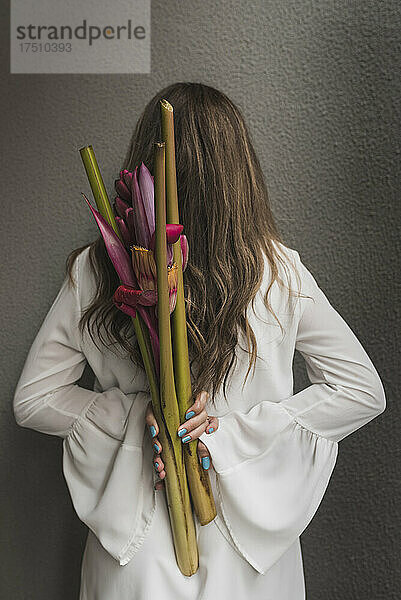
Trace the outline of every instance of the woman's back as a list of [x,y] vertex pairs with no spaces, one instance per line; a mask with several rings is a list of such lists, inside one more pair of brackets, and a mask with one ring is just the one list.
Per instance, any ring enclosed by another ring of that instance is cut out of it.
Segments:
[[[152,596],[157,585],[163,586],[163,598],[210,598],[217,590],[220,598],[235,598],[297,600],[304,598],[303,573],[299,537],[314,515],[324,495],[336,461],[339,441],[382,412],[385,407],[384,391],[377,372],[353,332],[329,302],[295,250],[276,245],[288,257],[287,268],[279,272],[292,289],[298,289],[293,264],[299,269],[302,297],[290,297],[275,281],[270,296],[272,307],[284,329],[284,334],[262,301],[270,279],[268,261],[253,311],[250,306],[248,316],[258,342],[258,359],[242,390],[249,361],[243,337],[236,349],[238,360],[227,388],[228,405],[220,393],[206,411],[219,417],[218,431],[200,436],[212,456],[211,480],[218,516],[205,527],[196,522],[200,558],[198,572],[190,578],[183,576],[176,565],[164,493],[153,490],[156,475],[152,467],[152,443],[145,426],[145,411],[150,398],[145,372],[118,349],[97,348],[87,333],[81,335],[77,322],[96,289],[96,279],[90,267],[89,247],[79,254],[73,270],[77,285],[74,289],[66,279],[32,345],[15,392],[14,411],[18,424],[63,438],[63,471],[77,515],[90,528],[82,568],[81,600],[145,599]],[[294,396],[292,364],[296,348],[304,356],[311,385]],[[95,375],[94,391],[85,389],[77,384],[88,361]]]

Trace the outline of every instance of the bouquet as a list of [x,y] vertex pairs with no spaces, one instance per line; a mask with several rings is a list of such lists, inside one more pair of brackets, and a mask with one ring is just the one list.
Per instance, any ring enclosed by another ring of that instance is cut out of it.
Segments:
[[92,146],[81,147],[80,152],[97,206],[97,211],[83,194],[102,235],[108,254],[120,280],[120,284],[113,294],[113,301],[118,308],[131,317],[149,382],[153,409],[159,428],[159,436],[162,446],[162,459],[165,465],[165,491],[177,563],[183,575],[191,576],[198,570],[198,552],[192,506],[202,526],[208,523],[217,515],[208,473],[201,466],[197,458],[197,439],[183,445],[176,432],[191,402],[191,386],[183,282],[183,275],[188,259],[188,242],[179,219],[176,173],[173,107],[164,98],[160,103],[163,140],[154,142],[154,176],[142,162],[133,172],[121,170],[115,184],[117,194],[112,208],[108,198]]

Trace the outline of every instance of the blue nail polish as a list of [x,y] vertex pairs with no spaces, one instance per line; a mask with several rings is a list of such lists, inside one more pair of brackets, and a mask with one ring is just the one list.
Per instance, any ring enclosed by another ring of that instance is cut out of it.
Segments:
[[184,428],[182,429],[178,432],[178,436],[181,437],[186,433],[187,433],[187,429]]
[[212,433],[214,430],[213,426],[212,428],[211,426],[208,430],[208,433]]
[[157,444],[155,443],[154,442],[153,446],[156,452],[159,452],[159,448]]
[[158,463],[154,462],[156,463],[154,463],[156,471],[158,471],[158,465],[159,467]]
[[191,436],[189,435],[187,436],[181,440],[183,441],[181,442],[185,443],[191,440]]
[[188,420],[188,419],[193,417],[195,414],[195,412],[191,410],[190,412],[186,414],[185,418]]
[[202,460],[202,465],[205,470],[209,469],[210,465],[210,461],[209,457],[203,457]]
[[150,431],[151,437],[154,437],[156,434],[156,430],[154,426],[152,424],[150,427]]

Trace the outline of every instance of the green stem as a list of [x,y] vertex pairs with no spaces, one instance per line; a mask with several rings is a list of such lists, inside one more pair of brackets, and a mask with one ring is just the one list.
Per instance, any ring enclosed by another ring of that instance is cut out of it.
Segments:
[[198,569],[198,552],[195,528],[187,483],[183,453],[182,442],[177,433],[180,422],[180,418],[175,388],[170,321],[170,310],[167,263],[166,218],[165,191],[165,143],[158,142],[154,144],[155,152],[154,194],[155,202],[155,258],[157,270],[157,311],[160,347],[160,402],[167,445],[162,448],[162,460],[166,463],[166,474],[165,478],[166,492],[177,563],[184,574],[191,575]]
[[[191,404],[192,392],[189,359],[185,304],[181,249],[180,238],[173,246],[173,259],[177,266],[177,290],[176,305],[171,317],[172,326],[175,386],[177,395],[181,422],[185,421],[185,413]],[[205,525],[215,518],[217,513],[208,472],[201,467],[197,455],[198,440],[196,439],[185,445],[184,456],[188,483],[194,508],[201,525]],[[167,100],[163,99],[160,103],[161,107],[161,115],[162,135],[166,145],[166,211],[168,223],[179,224],[178,196],[177,189],[175,153],[174,120],[173,108]]]

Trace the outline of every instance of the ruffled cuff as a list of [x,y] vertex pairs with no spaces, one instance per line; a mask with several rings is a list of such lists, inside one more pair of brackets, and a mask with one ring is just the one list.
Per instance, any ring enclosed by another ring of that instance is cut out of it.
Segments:
[[261,574],[265,574],[304,531],[320,505],[335,465],[338,451],[338,443],[322,437],[310,431],[295,421],[279,403],[270,403],[264,406],[263,433],[252,431],[246,421],[247,414],[231,413],[219,419],[219,428],[212,434],[203,434],[199,437],[209,449],[216,475],[216,484],[223,519],[237,551]]
[[71,497],[74,508],[79,518],[91,529],[107,552],[122,565],[127,564],[141,544],[151,523],[155,508],[154,474],[151,468],[152,450],[149,436],[145,436],[145,411],[151,395],[144,392],[125,394],[117,387],[98,395],[98,396],[75,422],[68,435],[63,441],[63,472]]

